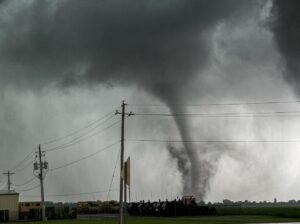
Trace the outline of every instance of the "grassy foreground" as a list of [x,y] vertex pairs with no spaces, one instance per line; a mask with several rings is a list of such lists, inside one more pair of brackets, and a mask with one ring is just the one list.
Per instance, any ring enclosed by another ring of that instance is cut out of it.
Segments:
[[231,209],[226,209],[220,210],[222,209],[217,209],[217,214],[220,215],[253,215],[274,216],[283,217],[296,218],[300,218],[300,208],[298,207],[277,207],[273,208],[268,207],[264,208],[251,208]]
[[[128,220],[128,224],[219,224],[242,223],[254,223],[291,222],[300,222],[300,218],[289,218],[269,216],[241,215],[234,216],[225,216],[203,217],[192,217],[170,218],[146,217],[130,217]],[[118,224],[118,219],[103,218],[98,220],[63,220],[49,221],[46,223],[53,224]],[[44,222],[23,222],[29,224],[40,224]],[[15,222],[15,224],[19,224],[22,222]]]

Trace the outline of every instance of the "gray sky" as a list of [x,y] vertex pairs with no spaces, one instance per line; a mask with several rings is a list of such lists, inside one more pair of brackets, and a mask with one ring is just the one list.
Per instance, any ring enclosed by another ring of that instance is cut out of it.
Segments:
[[[300,109],[298,104],[245,105],[229,106],[174,106],[174,103],[188,104],[274,101],[296,100],[298,91],[297,79],[298,46],[288,42],[299,35],[299,20],[295,13],[288,19],[289,11],[298,6],[293,0],[289,3],[266,1],[229,0],[223,1],[117,1],[16,1],[12,0],[0,2],[0,148],[1,152],[0,165],[1,171],[12,168],[39,144],[46,150],[63,144],[74,139],[77,135],[49,144],[44,143],[73,132],[100,118],[109,112],[119,109],[122,99],[129,103],[128,110],[137,113],[198,113],[296,111]],[[179,152],[173,157],[168,150],[168,143],[140,142],[127,141],[126,146],[126,157],[130,155],[132,160],[132,199],[164,199],[191,193],[208,201],[219,201],[225,198],[236,200],[271,200],[275,197],[281,200],[296,199],[299,194],[299,143],[200,143],[190,144],[174,143],[170,144]],[[141,116],[131,116],[126,121],[126,139],[226,140],[299,140],[299,117],[188,117],[184,118]],[[107,192],[67,196],[52,196],[88,192],[105,191],[109,188],[118,154],[119,143],[103,152],[67,167],[49,172],[45,179],[47,200],[68,201],[107,199]],[[50,168],[61,166],[96,152],[120,139],[120,127],[119,123],[105,131],[64,149],[45,153]],[[21,184],[33,177],[29,159],[18,168],[12,178],[12,183]],[[21,193],[21,200],[38,200],[39,188]],[[182,170],[178,169],[178,159],[186,158],[188,178],[182,178]],[[289,39],[283,38],[287,21],[296,21]],[[92,130],[92,135],[119,120],[120,116],[114,116],[110,121]],[[118,189],[119,162],[118,162],[111,189]],[[37,180],[15,189],[30,189],[38,184]],[[112,191],[108,198],[117,199],[117,191]],[[6,187],[4,178],[0,186]],[[149,106],[137,106],[133,104],[146,104]],[[158,107],[150,106],[154,104],[163,105]]]

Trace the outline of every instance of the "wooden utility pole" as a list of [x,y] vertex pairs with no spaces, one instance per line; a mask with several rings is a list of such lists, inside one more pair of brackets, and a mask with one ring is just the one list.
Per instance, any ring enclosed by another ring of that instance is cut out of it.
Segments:
[[45,154],[43,155],[41,154],[46,152],[44,150],[42,153],[41,146],[42,145],[39,145],[38,150],[38,155],[36,155],[36,159],[38,156],[39,162],[35,161],[33,165],[34,170],[34,174],[40,181],[41,199],[42,220],[42,221],[46,221],[45,205],[44,194],[44,178],[48,169],[48,162],[46,162],[44,158],[44,162],[42,158]]
[[125,132],[124,134],[125,126],[125,115],[126,115],[130,116],[134,114],[132,112],[128,113],[126,113],[126,108],[125,108],[127,104],[123,101],[122,104],[122,112],[116,111],[116,114],[121,114],[121,145],[120,164],[120,185],[119,204],[119,224],[125,224],[124,219],[124,213],[125,215],[123,199],[124,199],[123,191],[124,187],[124,175],[123,177],[124,169],[124,138]]
[[126,105],[124,101],[122,103],[122,117],[121,134],[121,144],[120,167],[120,173],[121,171],[120,180],[120,213],[120,224],[124,224],[124,218],[123,214],[124,210],[123,199],[123,188],[124,184],[123,175],[122,176],[123,172],[124,154],[124,132],[125,114],[125,107]]
[[44,163],[42,162],[42,158],[41,145],[39,145],[39,166],[40,170],[39,177],[40,181],[41,197],[42,216],[42,220],[45,221],[46,221],[45,210],[44,192],[43,175]]
[[13,173],[8,170],[7,173],[2,173],[8,177],[7,183],[8,191],[9,193],[10,191],[10,187],[11,185],[10,176],[16,173]]

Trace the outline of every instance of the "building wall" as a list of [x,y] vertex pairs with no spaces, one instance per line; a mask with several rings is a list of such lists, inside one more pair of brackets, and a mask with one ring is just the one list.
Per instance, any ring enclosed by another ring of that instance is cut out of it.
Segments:
[[18,218],[18,207],[19,195],[17,194],[5,194],[1,195],[0,193],[0,210],[9,210],[9,220],[17,220]]
[[30,212],[30,209],[40,209],[41,207],[41,203],[39,202],[20,202],[19,205],[19,212]]

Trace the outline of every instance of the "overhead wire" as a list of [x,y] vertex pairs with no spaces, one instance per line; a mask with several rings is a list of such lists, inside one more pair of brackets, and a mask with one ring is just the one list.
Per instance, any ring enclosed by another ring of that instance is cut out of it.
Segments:
[[[99,190],[101,191],[86,192],[75,193],[65,194],[50,194],[46,196],[56,197],[71,196],[81,195],[94,194],[101,193],[105,193],[109,190]],[[120,189],[118,189],[113,189],[110,191],[116,191]]]
[[26,189],[17,189],[17,191],[24,192],[33,190],[41,186],[40,185],[39,183],[38,185],[36,185],[33,187]]
[[[56,142],[75,135],[77,133],[85,131],[85,132],[68,142],[56,147],[45,150],[45,151],[49,152],[50,151],[54,151],[66,148],[71,146],[82,141],[92,137],[107,130],[107,129],[111,128],[117,124],[121,122],[119,121],[115,122],[108,126],[100,130],[93,133],[92,132],[100,126],[114,117],[114,115],[108,116],[113,112],[110,112],[101,118],[91,123],[86,126],[71,133],[65,136],[58,138],[52,140],[47,142],[44,142],[44,144],[48,144]],[[71,165],[79,162],[83,160],[91,157],[94,156],[99,153],[104,151],[120,142],[118,141],[97,151],[90,154],[79,159],[63,165],[58,167],[53,168],[48,171],[52,171],[57,170]],[[30,179],[21,184],[12,184],[17,187],[26,185],[32,182],[32,181],[36,178],[34,177]],[[33,151],[28,155],[18,164],[13,168],[15,169],[30,158],[31,154],[35,151]],[[17,191],[30,191],[40,186],[38,185],[31,188],[25,189],[20,189]],[[25,164],[27,165],[22,168],[25,168],[31,164],[30,162],[30,164]]]
[[[112,110],[114,111],[111,111],[100,118],[92,122],[87,125],[68,134],[64,136],[44,142],[45,145],[49,144],[62,140],[78,133],[88,128],[92,127],[93,128],[86,133],[73,139],[69,142],[57,147],[53,148],[52,148],[48,151],[53,151],[64,148],[69,147],[74,144],[69,143],[75,142],[74,145],[80,141],[75,141],[77,140],[85,136],[98,127],[102,124],[111,119],[114,116],[110,116],[108,119],[104,119],[106,118],[114,112],[116,110]],[[32,164],[31,162],[27,164],[23,167],[19,169],[16,169],[19,167],[25,162],[30,159],[34,156],[34,152],[37,148],[36,146],[32,151],[23,158],[20,162],[13,166],[9,170],[16,172],[22,171],[26,168],[30,166]],[[105,130],[109,128],[111,127],[106,127]],[[96,124],[97,125],[93,127],[92,126]],[[91,137],[93,136],[88,136],[88,138]]]
[[104,132],[105,131],[117,125],[121,121],[116,121],[110,125],[96,132],[91,134],[89,135],[80,136],[80,138],[77,138],[76,141],[73,140],[69,142],[59,146],[53,148],[47,149],[44,151],[49,152],[50,152],[64,149],[74,145],[97,135]]
[[136,113],[133,115],[140,116],[152,116],[169,117],[184,116],[189,117],[187,116],[195,117],[193,116],[214,117],[223,117],[240,116],[244,116],[242,115],[249,116],[251,115],[256,116],[272,116],[276,115],[285,116],[300,116],[300,111],[271,111],[267,112],[235,112],[215,113]]
[[46,151],[50,151],[54,148],[65,147],[63,146],[68,145],[75,141],[76,141],[84,137],[97,128],[102,124],[103,124],[108,121],[114,117],[114,116],[115,115],[111,116],[106,119],[100,123],[98,124],[90,130],[89,130],[81,135],[77,136],[71,140],[62,144],[63,145],[56,146],[52,148],[48,149],[46,149]]
[[18,164],[14,166],[10,169],[8,170],[14,171],[25,162],[30,159],[31,159],[34,154],[35,150],[37,147],[35,147],[30,153],[25,156],[25,158],[24,158],[18,163],[16,163]]
[[34,178],[30,178],[30,179],[25,181],[24,183],[20,184],[16,184],[12,183],[13,185],[18,187],[21,186],[27,185],[27,184],[32,182],[32,181],[36,179],[36,177],[32,177]]
[[[84,192],[75,193],[65,194],[47,194],[44,196],[51,197],[64,197],[69,196],[86,195],[93,194],[104,193],[108,192],[108,190],[98,190],[100,191]],[[22,197],[40,197],[40,195],[22,195]],[[119,189],[111,189],[110,191],[119,191]]]
[[118,163],[121,151],[121,149],[120,149],[117,155],[117,157],[114,167],[112,177],[110,182],[109,189],[107,196],[107,202],[109,200],[109,196],[110,192],[113,182],[115,176],[116,166],[117,168],[117,163]]
[[195,103],[190,104],[184,103],[168,103],[167,105],[161,104],[146,104],[142,103],[140,104],[138,103],[128,104],[129,106],[142,107],[148,106],[151,107],[168,107],[169,105],[172,106],[183,106],[192,107],[211,106],[228,106],[247,105],[259,105],[278,104],[287,104],[300,103],[300,100],[288,100],[286,101],[262,101],[244,102],[240,102],[222,103],[199,103],[193,104]]
[[[219,117],[242,117],[246,116],[257,117],[268,117],[273,115],[282,116],[300,116],[300,111],[273,111],[269,112],[241,112],[219,113],[180,113],[176,114],[158,113],[135,113],[135,115],[140,116],[161,116],[165,117],[184,116],[190,116]],[[119,121],[114,123],[109,126],[94,133],[90,133],[97,128],[102,124],[111,119],[113,116],[107,117],[113,112],[111,112],[84,127],[77,130],[66,135],[43,143],[45,145],[46,145],[63,140],[83,131],[90,128],[87,132],[81,135],[76,137],[69,142],[63,144],[59,146],[44,150],[48,152],[67,148],[82,141],[102,132],[116,125]],[[261,143],[279,143],[300,142],[300,140],[197,140],[193,141],[177,140],[149,139],[126,139],[126,141],[133,142],[182,142],[217,143]],[[267,102],[248,102],[244,103],[216,104],[200,104],[196,105],[186,104],[173,104],[180,106],[213,106],[236,105],[270,104],[291,103],[299,103],[300,101],[288,101],[284,102],[276,101],[271,101]],[[118,141],[114,143],[88,155],[66,164],[51,169],[48,171],[53,171],[64,168],[96,155],[97,154],[104,151],[120,142]],[[109,198],[109,192],[115,190],[111,188],[114,177],[118,159],[115,164],[112,177],[108,191],[103,191],[85,192],[70,194],[66,194],[46,195],[49,196],[58,197],[100,193],[107,192]],[[19,166],[32,157],[26,158],[34,152],[34,150],[29,154],[14,167],[13,166],[13,170],[16,170]],[[23,186],[31,182],[36,178],[34,177],[19,185],[13,184],[15,186]],[[19,191],[29,191],[35,189],[41,185],[38,185],[28,189],[18,190]],[[132,106],[150,106],[143,104],[129,104]]]
[[59,141],[60,141],[64,139],[72,136],[92,126],[106,118],[106,117],[110,115],[114,112],[116,111],[114,110],[112,111],[111,111],[100,118],[90,123],[85,126],[74,131],[64,136],[60,137],[47,141],[46,141],[41,144],[46,145]]
[[86,159],[94,156],[104,151],[105,151],[115,145],[121,141],[119,139],[118,141],[101,149],[94,152],[81,158],[66,164],[50,169],[49,170],[49,171],[53,171],[64,168],[79,162]]
[[19,173],[23,172],[24,171],[29,167],[33,165],[33,161],[29,161],[29,163],[28,163],[22,167],[21,167],[18,169],[14,170],[14,172]]
[[177,140],[159,139],[127,139],[124,141],[131,142],[158,142],[179,143],[300,143],[300,140]]

